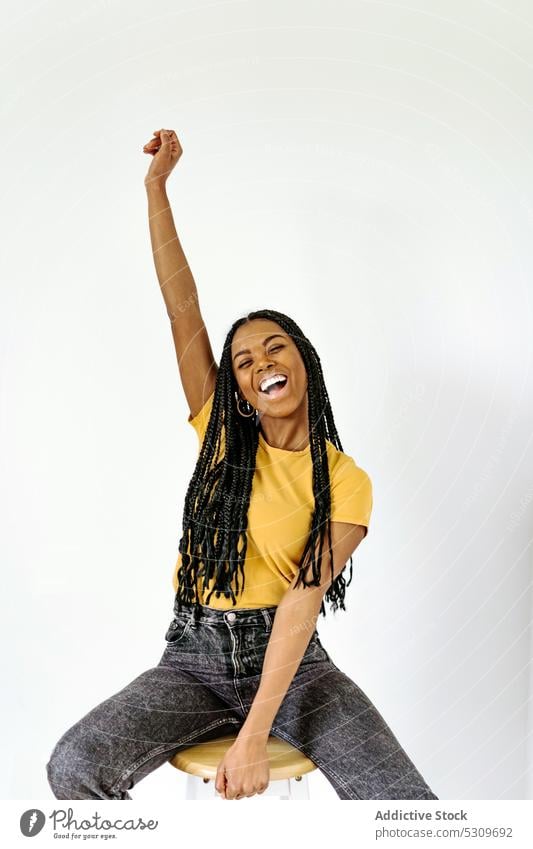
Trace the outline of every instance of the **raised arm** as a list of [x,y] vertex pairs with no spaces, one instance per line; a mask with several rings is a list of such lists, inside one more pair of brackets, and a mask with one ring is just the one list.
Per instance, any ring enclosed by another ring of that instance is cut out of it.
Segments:
[[183,152],[175,132],[163,130],[154,131],[154,138],[143,147],[144,152],[153,156],[145,181],[148,203],[149,225],[153,256],[157,275],[170,323],[182,385],[192,418],[198,413],[214,389],[218,368],[214,358],[210,341],[201,313],[196,285],[177,234],[166,188],[167,179]]

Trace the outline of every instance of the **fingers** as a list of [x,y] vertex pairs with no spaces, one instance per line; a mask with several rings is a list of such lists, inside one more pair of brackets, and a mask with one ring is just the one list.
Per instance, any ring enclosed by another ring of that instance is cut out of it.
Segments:
[[177,142],[177,134],[172,130],[161,129],[158,133],[160,140],[164,143],[165,141],[170,142]]
[[266,791],[267,787],[261,787],[255,791],[255,789],[247,793],[241,787],[237,792],[237,788],[232,788],[230,784],[226,788],[225,798],[229,800],[238,800],[244,798],[250,798],[255,795],[260,795]]
[[171,151],[175,152],[178,148],[178,140],[175,131],[171,130],[167,130],[162,128],[162,129],[153,131],[154,138],[153,138],[143,146],[143,152],[155,153],[165,144],[170,144],[171,148]]
[[219,764],[215,780],[215,790],[222,795],[223,798],[226,798],[225,792],[226,788],[225,773],[223,764]]

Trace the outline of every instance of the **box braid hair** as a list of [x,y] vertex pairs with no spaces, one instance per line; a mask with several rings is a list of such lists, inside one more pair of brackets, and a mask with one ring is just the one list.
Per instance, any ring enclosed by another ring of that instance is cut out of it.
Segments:
[[[231,599],[234,607],[239,589],[239,576],[244,590],[244,564],[247,547],[247,518],[258,445],[258,416],[246,418],[240,415],[236,407],[235,394],[238,388],[232,367],[231,344],[237,328],[254,319],[268,319],[277,323],[295,343],[302,357],[307,372],[308,386],[309,438],[313,469],[312,479],[314,498],[314,508],[309,536],[300,560],[296,586],[319,586],[323,543],[326,531],[328,535],[328,550],[331,554],[330,501],[330,481],[326,447],[326,439],[342,452],[342,446],[336,428],[318,354],[296,323],[286,315],[275,310],[261,309],[250,313],[234,322],[226,338],[215,385],[212,409],[200,453],[186,494],[179,548],[183,560],[178,572],[179,584],[176,599],[179,611],[183,602],[194,604],[194,619],[199,618],[201,602],[198,591],[198,581],[203,578],[203,591],[216,575],[215,583],[205,601],[207,605],[213,592]],[[333,613],[340,607],[344,611],[345,587],[350,585],[352,577],[352,555],[348,582],[339,574],[325,593],[325,600],[331,602]],[[225,425],[225,455],[220,459],[222,426]],[[305,579],[310,565],[312,573],[310,580]],[[319,613],[326,614],[323,600]],[[333,580],[333,559],[331,555],[331,576]],[[315,550],[320,539],[317,559]]]

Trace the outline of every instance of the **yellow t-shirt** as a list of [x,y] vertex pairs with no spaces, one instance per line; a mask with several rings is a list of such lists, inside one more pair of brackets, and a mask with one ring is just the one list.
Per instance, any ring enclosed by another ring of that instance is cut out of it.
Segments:
[[[233,606],[232,599],[212,593],[208,606],[219,609],[254,608],[278,605],[292,580],[298,572],[298,565],[310,531],[314,500],[312,485],[312,463],[310,446],[296,451],[271,447],[260,432],[248,514],[247,549],[244,567],[245,585]],[[372,485],[368,474],[350,457],[326,441],[330,476],[331,504],[331,520],[363,525],[368,529],[372,508]],[[211,412],[214,394],[213,392],[194,419],[189,415],[188,420],[198,435],[200,452]],[[178,572],[182,558],[179,552],[173,576],[174,592],[178,587]],[[224,456],[224,426],[221,435],[221,451],[219,458]],[[203,596],[203,604],[212,586],[211,583]],[[242,588],[242,577],[238,583]]]

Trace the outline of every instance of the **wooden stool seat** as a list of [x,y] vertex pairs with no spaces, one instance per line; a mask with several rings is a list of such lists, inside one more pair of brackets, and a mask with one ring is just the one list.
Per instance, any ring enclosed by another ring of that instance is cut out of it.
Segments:
[[[179,752],[168,762],[174,767],[188,774],[187,798],[217,798],[214,788],[214,781],[218,765],[228,749],[236,740],[238,734],[229,734],[211,741],[192,745]],[[299,793],[295,791],[293,780],[302,782],[302,776],[316,769],[316,765],[300,751],[287,742],[270,735],[266,745],[270,768],[269,782],[281,782],[277,787],[270,784],[265,792],[255,796],[277,795],[284,799],[301,798],[309,798],[307,780],[306,778]],[[192,777],[203,780],[200,784],[206,784],[212,781],[212,786],[207,794],[205,788],[198,790],[197,783]]]

